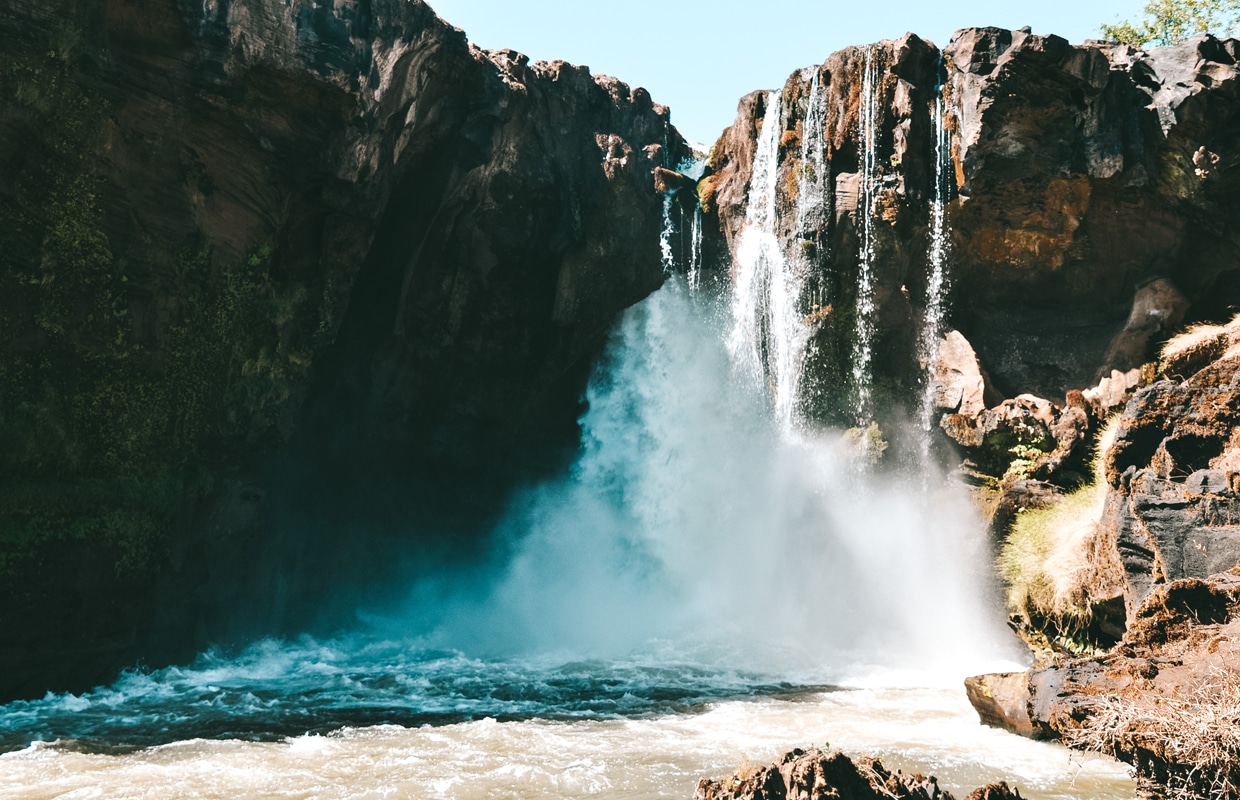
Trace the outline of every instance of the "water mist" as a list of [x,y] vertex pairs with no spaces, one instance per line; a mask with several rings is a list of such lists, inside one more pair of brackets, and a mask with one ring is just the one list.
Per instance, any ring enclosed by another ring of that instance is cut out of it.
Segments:
[[650,648],[677,653],[677,659],[746,665],[764,673],[839,680],[860,664],[941,666],[956,674],[962,663],[994,655],[1001,636],[980,593],[984,559],[980,529],[963,490],[946,485],[930,496],[893,478],[860,475],[850,467],[851,452],[834,432],[801,432],[783,424],[763,384],[723,346],[720,302],[690,292],[676,279],[627,315],[607,359],[589,388],[581,456],[567,479],[529,491],[516,504],[502,531],[512,554],[484,593],[455,598],[434,627],[430,642],[468,652],[545,652],[614,657]]

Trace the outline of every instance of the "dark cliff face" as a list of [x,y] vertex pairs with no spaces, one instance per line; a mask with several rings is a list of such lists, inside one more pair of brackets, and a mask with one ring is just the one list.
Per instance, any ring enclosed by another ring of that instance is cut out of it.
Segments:
[[[951,324],[971,342],[994,387],[1008,396],[1029,391],[1061,401],[1068,390],[1092,385],[1113,369],[1130,370],[1154,354],[1119,345],[1118,338],[1142,285],[1161,277],[1189,299],[1189,319],[1217,319],[1240,299],[1237,183],[1240,179],[1240,76],[1237,41],[1200,37],[1182,45],[1145,52],[1103,42],[1074,46],[1057,37],[993,29],[961,30],[943,51],[913,36],[874,44],[869,54],[880,67],[876,88],[876,340],[875,369],[898,392],[915,382],[914,331],[925,304],[928,202],[934,190],[935,139],[931,113],[940,86],[946,102],[953,172],[946,194],[950,232]],[[833,54],[817,71],[826,91],[826,147],[834,212],[818,230],[782,237],[816,253],[816,268],[829,288],[833,310],[843,319],[855,304],[858,259],[861,77],[866,49],[852,48]],[[733,244],[743,224],[755,143],[765,109],[764,94],[742,99],[735,124],[716,143],[703,192],[725,244]],[[779,201],[791,219],[801,174],[800,145],[812,70],[792,75],[784,88]],[[830,321],[819,323],[819,352],[832,351]],[[1149,335],[1150,344],[1171,332],[1166,327]]]
[[[0,696],[83,686],[138,658],[183,657],[214,639],[277,630],[285,608],[298,606],[330,585],[382,574],[373,531],[330,531],[331,519],[308,521],[332,500],[372,506],[362,489],[384,480],[416,499],[385,509],[386,536],[409,539],[433,524],[410,514],[470,517],[447,531],[476,527],[523,467],[571,446],[583,367],[618,312],[660,286],[660,204],[650,172],[683,154],[684,143],[646,92],[562,62],[530,64],[519,53],[481,51],[419,1],[367,0],[334,4],[232,0],[47,4],[15,1],[0,10],[5,85],[0,101],[0,471]],[[481,473],[496,489],[485,498],[443,498],[434,477]],[[251,624],[228,624],[244,606]],[[333,536],[345,555],[331,556]]]
[[1159,585],[1180,579],[1205,578],[1240,564],[1240,401],[1240,320],[1225,326],[1203,326],[1172,341],[1162,363],[1169,377],[1139,391],[1123,411],[1116,440],[1107,457],[1107,503],[1101,524],[1107,543],[1116,550],[1123,566],[1125,600],[1130,620]]

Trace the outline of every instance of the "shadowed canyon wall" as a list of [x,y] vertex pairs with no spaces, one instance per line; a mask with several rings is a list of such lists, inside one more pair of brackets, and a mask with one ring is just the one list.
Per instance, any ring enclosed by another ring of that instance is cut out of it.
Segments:
[[[420,1],[276,2],[261,0],[53,3],[13,1],[0,8],[0,93],[0,610],[0,697],[87,686],[138,660],[185,658],[206,645],[304,625],[328,588],[369,583],[408,565],[387,545],[421,535],[442,539],[479,529],[507,483],[559,462],[574,446],[580,392],[589,361],[618,312],[658,287],[664,279],[657,248],[662,208],[650,172],[681,157],[684,143],[646,91],[562,62],[532,64],[516,52],[479,50]],[[462,474],[491,490],[449,498]]]

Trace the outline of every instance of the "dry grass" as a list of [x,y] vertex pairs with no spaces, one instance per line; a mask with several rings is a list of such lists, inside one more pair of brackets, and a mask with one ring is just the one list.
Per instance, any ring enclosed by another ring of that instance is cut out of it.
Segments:
[[1187,696],[1171,697],[1153,696],[1152,702],[1140,703],[1131,699],[1111,696],[1100,698],[1081,727],[1066,734],[1065,739],[1070,746],[1119,756],[1136,764],[1141,777],[1162,784],[1161,792],[1173,800],[1189,800],[1202,797],[1232,799],[1240,797],[1240,670],[1217,668]]
[[1100,523],[1104,510],[1107,486],[1103,476],[1104,454],[1114,440],[1119,425],[1117,415],[1108,424],[1100,435],[1094,462],[1094,480],[1046,508],[1021,511],[1000,553],[999,566],[1008,586],[1008,606],[1031,622],[1041,620],[1070,636],[1087,630],[1093,622],[1093,607],[1122,593],[1123,568]]
[[1240,314],[1225,325],[1200,324],[1191,326],[1184,332],[1168,340],[1162,348],[1159,361],[1161,371],[1169,377],[1186,378],[1198,369],[1235,348],[1240,341]]

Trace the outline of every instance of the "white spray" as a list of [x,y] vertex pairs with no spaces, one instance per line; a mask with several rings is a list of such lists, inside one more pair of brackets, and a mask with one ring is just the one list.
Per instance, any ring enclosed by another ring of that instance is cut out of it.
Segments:
[[994,653],[997,628],[982,597],[983,541],[963,488],[930,495],[888,479],[854,474],[837,434],[811,435],[782,426],[764,389],[735,370],[710,300],[673,277],[663,289],[628,313],[609,361],[588,390],[589,412],[583,419],[583,451],[569,478],[532,491],[519,500],[500,534],[514,542],[513,556],[486,596],[454,605],[440,628],[444,645],[474,653],[484,649],[623,654],[649,645],[652,637],[676,643],[677,658],[716,659],[822,680],[847,674],[855,663],[929,667]]

